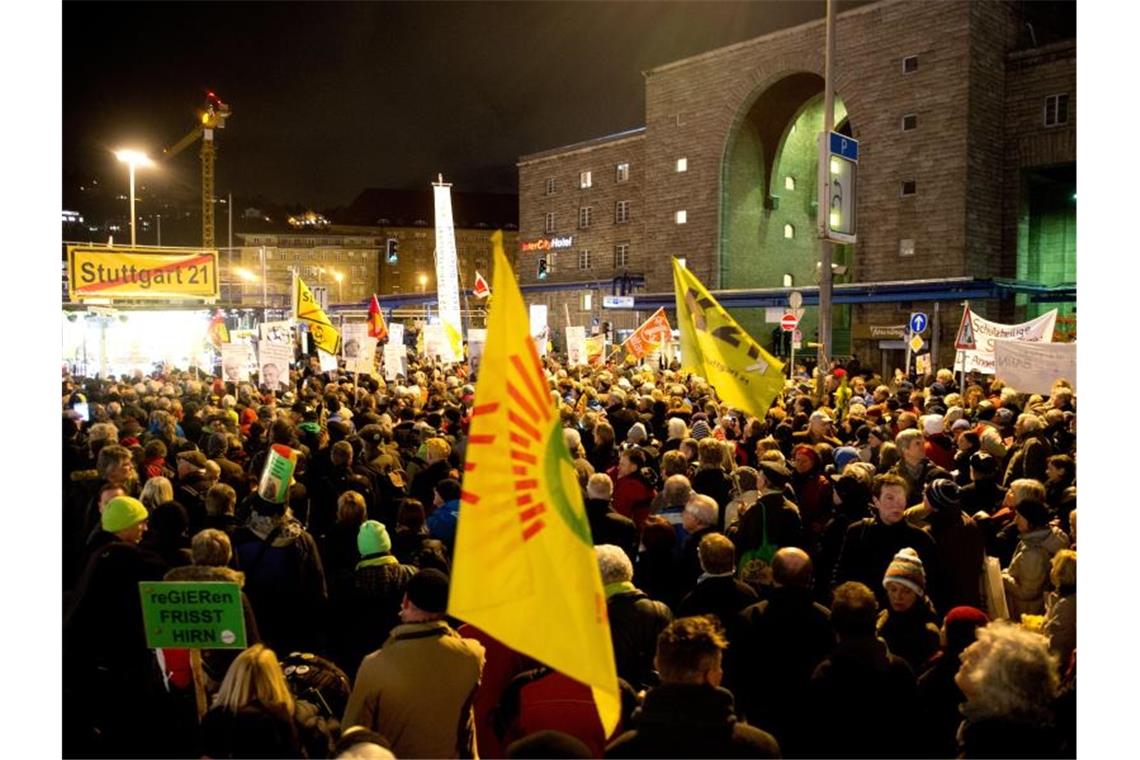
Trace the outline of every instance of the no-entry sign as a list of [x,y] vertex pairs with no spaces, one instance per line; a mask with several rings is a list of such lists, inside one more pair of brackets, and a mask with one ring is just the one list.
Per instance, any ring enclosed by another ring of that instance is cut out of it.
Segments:
[[781,329],[786,332],[792,332],[796,327],[798,323],[798,319],[794,314],[789,312],[783,315],[780,322]]
[[139,582],[147,644],[149,648],[243,649],[247,646],[240,587],[234,583],[212,582]]

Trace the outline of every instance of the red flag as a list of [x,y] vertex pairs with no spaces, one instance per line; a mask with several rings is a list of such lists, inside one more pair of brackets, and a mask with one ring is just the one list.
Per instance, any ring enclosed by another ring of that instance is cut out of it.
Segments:
[[376,295],[374,294],[371,299],[368,316],[368,336],[376,338],[382,342],[388,339],[388,330],[381,311]]
[[490,286],[482,275],[477,270],[475,273],[475,284],[473,290],[473,295],[478,298],[485,298],[491,295]]
[[667,319],[664,308],[660,308],[635,331],[623,344],[630,354],[640,359],[655,349],[659,348],[672,338],[672,331]]
[[209,342],[220,350],[221,345],[230,342],[228,331],[224,319],[224,315],[221,309],[217,309],[211,320],[207,333]]

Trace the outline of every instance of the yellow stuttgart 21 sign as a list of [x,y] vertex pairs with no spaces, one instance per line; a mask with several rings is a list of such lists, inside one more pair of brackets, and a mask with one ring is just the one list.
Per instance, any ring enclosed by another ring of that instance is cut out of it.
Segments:
[[169,249],[162,252],[145,252],[138,249],[68,246],[70,298],[75,301],[98,298],[105,299],[217,299],[219,295],[217,250],[183,249]]

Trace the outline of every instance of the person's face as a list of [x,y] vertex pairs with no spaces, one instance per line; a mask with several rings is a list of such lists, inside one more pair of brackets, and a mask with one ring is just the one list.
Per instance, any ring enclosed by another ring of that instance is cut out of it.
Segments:
[[880,495],[873,500],[883,522],[889,525],[897,523],[903,518],[903,514],[906,508],[906,489],[901,486],[888,485],[882,488]]
[[887,583],[887,590],[890,604],[893,611],[898,612],[905,612],[911,608],[918,599],[918,595],[910,588],[900,583]]
[[636,466],[631,462],[629,458],[623,455],[619,460],[619,476],[627,476],[636,471]]
[[147,521],[145,521],[117,533],[116,536],[120,538],[124,542],[137,544],[141,541],[147,530]]
[[121,461],[112,468],[108,474],[108,481],[115,483],[124,483],[132,479],[135,475],[135,470],[133,460],[126,459]]
[[277,366],[273,364],[265,364],[262,368],[262,381],[269,389],[277,389],[279,386],[279,371]]
[[794,454],[793,461],[793,465],[797,472],[804,474],[810,472],[813,466],[813,461],[807,454],[801,451]]
[[924,445],[923,439],[917,438],[910,443],[903,451],[903,455],[909,465],[915,465],[922,461],[925,456]]
[[985,653],[987,645],[977,640],[965,649],[960,656],[961,665],[953,681],[968,699],[975,694],[975,690],[969,677],[974,672]]
[[809,430],[812,435],[819,436],[827,435],[829,425],[829,421],[819,419],[809,421]]
[[1051,462],[1046,464],[1046,474],[1048,482],[1057,482],[1062,478],[1063,471],[1052,463]]
[[234,382],[239,382],[240,368],[238,364],[228,364],[224,366],[224,370],[227,380]]

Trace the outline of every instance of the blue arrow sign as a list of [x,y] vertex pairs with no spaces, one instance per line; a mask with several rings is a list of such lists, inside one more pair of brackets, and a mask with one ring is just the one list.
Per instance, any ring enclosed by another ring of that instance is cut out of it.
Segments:
[[928,324],[928,318],[927,313],[917,312],[911,314],[909,323],[910,331],[915,334],[920,334],[925,331]]

